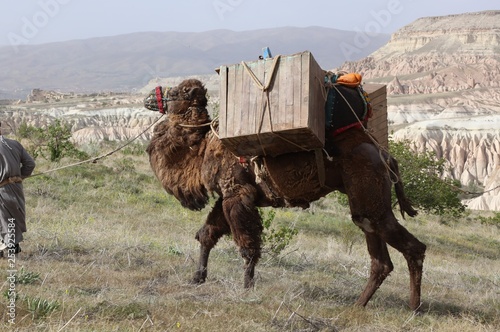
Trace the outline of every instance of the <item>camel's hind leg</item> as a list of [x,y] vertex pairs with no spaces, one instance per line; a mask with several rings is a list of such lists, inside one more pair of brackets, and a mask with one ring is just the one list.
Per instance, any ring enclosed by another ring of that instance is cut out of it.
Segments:
[[426,245],[421,242],[416,238],[405,228],[399,223],[391,211],[391,212],[380,225],[378,232],[379,236],[387,243],[403,254],[407,262],[410,276],[410,308],[413,310],[418,310],[421,304],[421,285],[423,269],[423,262],[425,257]]
[[390,210],[386,217],[374,222],[366,218],[353,216],[353,221],[362,228],[365,233],[369,252],[372,260],[370,277],[365,289],[356,303],[360,305],[366,305],[372,296],[393,268],[387,248],[386,243],[390,245],[403,254],[407,262],[410,276],[410,309],[415,310],[419,309],[421,298],[421,283],[426,246],[417,239],[402,226],[397,220]]
[[207,268],[209,255],[211,250],[222,236],[230,233],[230,228],[225,219],[222,207],[222,199],[219,198],[212,210],[208,215],[205,223],[196,234],[196,238],[200,243],[200,253],[198,267],[191,282],[199,284],[205,282],[207,275]]
[[397,220],[392,211],[391,196],[391,184],[387,171],[374,146],[369,144],[361,144],[346,155],[346,161],[343,165],[343,181],[349,200],[353,220],[367,235],[367,242],[372,261],[372,268],[369,281],[364,291],[357,302],[362,305],[366,305],[370,298],[386,277],[392,265],[384,242],[390,245],[403,254],[408,263],[410,278],[410,307],[415,310],[420,306],[422,272],[426,246],[406,230]]

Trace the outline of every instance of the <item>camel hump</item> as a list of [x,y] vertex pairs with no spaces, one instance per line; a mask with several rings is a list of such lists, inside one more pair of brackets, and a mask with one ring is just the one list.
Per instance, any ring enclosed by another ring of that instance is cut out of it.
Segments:
[[305,208],[309,207],[310,202],[320,198],[324,195],[324,166],[322,161],[320,166],[313,150],[312,152],[300,152],[284,154],[274,157],[263,157],[264,173],[263,177],[267,185],[272,187],[271,191],[280,197],[283,197],[288,206]]

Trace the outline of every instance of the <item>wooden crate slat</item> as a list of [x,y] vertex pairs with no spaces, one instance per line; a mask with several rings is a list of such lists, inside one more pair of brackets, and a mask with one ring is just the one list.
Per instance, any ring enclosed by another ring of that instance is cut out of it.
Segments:
[[277,110],[277,115],[274,117],[277,118],[277,122],[274,127],[274,130],[282,130],[286,127],[282,123],[284,118],[286,119],[287,112],[288,96],[290,92],[290,87],[292,75],[292,69],[287,63],[288,59],[282,57],[277,80],[279,83],[279,88],[278,105],[272,107]]
[[388,148],[388,133],[387,110],[386,86],[381,84],[364,84],[363,89],[368,93],[372,107],[373,112],[373,116],[369,119],[367,125],[368,129],[377,140],[383,147]]
[[[313,132],[317,133],[316,137],[321,138],[325,138],[325,113],[326,91],[324,87],[324,83],[325,73],[319,66],[310,66],[311,70],[310,77],[311,75],[310,89],[310,93],[308,97],[309,104],[310,109],[315,109],[322,111],[318,114],[313,114],[309,113],[309,117],[305,125],[310,128],[313,128]],[[318,144],[324,145],[324,140],[317,143]]]
[[[220,104],[219,115],[219,119],[220,123],[227,123],[227,115],[228,105],[227,107],[228,90],[227,92],[228,87],[227,80],[228,70],[227,66],[221,66],[219,71],[220,79],[220,99],[219,106]],[[227,136],[227,125],[223,127],[219,127],[219,135],[223,136]]]

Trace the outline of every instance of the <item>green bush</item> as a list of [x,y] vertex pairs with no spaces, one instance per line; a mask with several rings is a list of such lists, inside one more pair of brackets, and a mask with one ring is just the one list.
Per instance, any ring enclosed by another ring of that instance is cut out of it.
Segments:
[[495,227],[500,228],[500,212],[495,212],[495,215],[491,217],[486,217],[480,216],[478,217],[481,223],[481,224],[486,225],[497,226]]
[[264,229],[262,237],[264,245],[264,249],[273,255],[277,256],[288,246],[293,238],[298,234],[298,230],[293,227],[283,225],[279,227],[273,227],[273,223],[276,213],[274,210],[270,209],[266,211],[263,209],[259,209],[259,213],[261,216]]
[[18,133],[19,137],[28,140],[29,143],[26,147],[27,150],[35,159],[40,156],[53,162],[59,161],[64,157],[75,157],[81,160],[88,158],[88,155],[84,152],[77,149],[74,144],[70,141],[71,137],[71,130],[69,125],[63,125],[60,120],[55,120],[55,123],[49,125],[45,128],[41,128],[30,126],[25,123],[22,123],[19,128]]
[[445,167],[445,158],[438,159],[433,152],[416,153],[410,149],[408,142],[398,142],[390,141],[390,151],[393,156],[399,163],[400,174],[404,185],[406,194],[410,200],[417,208],[436,215],[450,215],[456,217],[463,215],[465,208],[460,199],[460,182],[447,178],[443,178]]
[[36,282],[40,280],[40,274],[35,272],[31,272],[27,271],[22,267],[19,272],[16,276],[16,283],[19,284],[31,284]]

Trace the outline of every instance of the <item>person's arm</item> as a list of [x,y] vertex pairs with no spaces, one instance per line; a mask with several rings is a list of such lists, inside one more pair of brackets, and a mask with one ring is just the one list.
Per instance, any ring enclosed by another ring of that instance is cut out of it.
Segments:
[[21,157],[21,177],[24,178],[29,177],[32,173],[36,165],[34,160],[27,152],[24,148],[22,148]]

